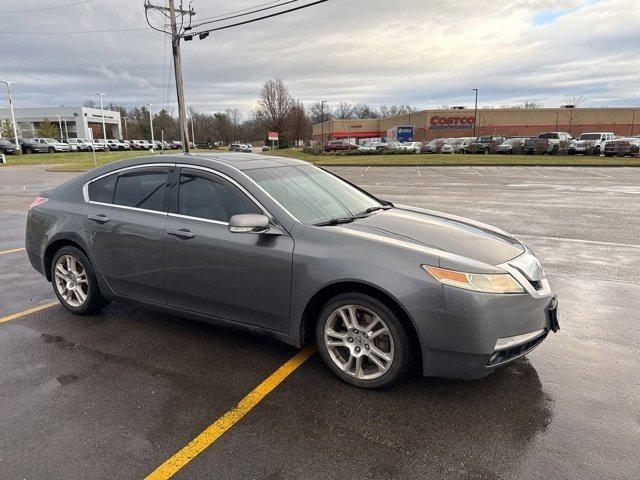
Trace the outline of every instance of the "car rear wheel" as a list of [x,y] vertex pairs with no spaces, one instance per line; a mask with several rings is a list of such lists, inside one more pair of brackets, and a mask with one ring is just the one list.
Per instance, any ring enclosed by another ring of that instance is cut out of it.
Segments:
[[319,352],[324,361],[335,374],[348,383],[363,388],[379,388],[386,387],[398,381],[406,372],[409,365],[409,340],[404,328],[393,312],[383,303],[372,297],[358,293],[340,294],[328,302],[321,311],[316,326],[316,340]]
[[88,258],[78,249],[70,246],[61,248],[56,253],[51,264],[51,275],[54,291],[56,295],[65,308],[76,314],[90,314],[99,311],[109,303],[100,293],[94,270]]
[[600,147],[598,146],[599,147],[595,147],[595,149],[593,151],[593,155],[598,156],[600,156]]
[[55,153],[55,148],[51,147],[49,147],[48,152],[51,153]]

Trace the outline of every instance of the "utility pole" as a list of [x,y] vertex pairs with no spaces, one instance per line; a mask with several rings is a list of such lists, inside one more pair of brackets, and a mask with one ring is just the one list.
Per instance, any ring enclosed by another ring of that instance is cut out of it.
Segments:
[[149,110],[150,127],[151,131],[151,142],[152,146],[151,151],[152,153],[154,151],[155,143],[153,128],[152,114],[151,110],[152,104],[150,103],[148,104]]
[[107,141],[106,134],[106,130],[104,113],[103,102],[103,96],[107,94],[103,93],[98,93],[100,92],[96,93],[100,98],[100,104],[102,121],[103,133],[103,138],[105,146],[105,150],[107,144],[106,139]]
[[17,126],[15,119],[13,104],[11,86],[15,82],[7,81],[0,81],[1,83],[5,83],[7,87],[8,91],[8,98],[11,114],[13,126],[15,146],[16,148],[15,153],[18,155],[22,154],[21,146],[18,141]]
[[189,134],[187,122],[182,71],[180,48],[180,35],[178,32],[176,17],[176,11],[183,16],[188,15],[192,16],[196,13],[192,10],[175,9],[174,0],[168,0],[169,8],[152,5],[148,0],[145,4],[145,9],[152,9],[160,11],[164,13],[168,10],[171,29],[172,51],[173,56],[175,80],[179,115],[179,125],[182,144],[185,153],[190,154]]
[[61,116],[58,114],[57,116],[59,125],[60,137],[60,142],[64,141],[63,140],[63,134],[62,123]]
[[124,138],[127,139],[128,139],[127,126],[127,121],[128,117],[127,116],[123,116],[122,118],[124,121]]

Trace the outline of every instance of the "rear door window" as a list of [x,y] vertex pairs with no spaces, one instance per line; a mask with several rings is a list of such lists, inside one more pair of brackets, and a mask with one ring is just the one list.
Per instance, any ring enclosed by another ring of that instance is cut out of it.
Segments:
[[116,184],[118,176],[117,174],[113,174],[94,181],[90,183],[88,188],[89,198],[90,201],[105,203],[112,203]]
[[168,175],[168,168],[164,167],[155,167],[131,172],[124,172],[119,175],[116,186],[113,203],[119,205],[155,211],[163,211],[164,196]]

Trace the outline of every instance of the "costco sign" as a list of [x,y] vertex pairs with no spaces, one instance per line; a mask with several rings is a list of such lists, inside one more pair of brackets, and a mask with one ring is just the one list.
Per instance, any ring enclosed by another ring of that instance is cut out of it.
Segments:
[[475,116],[451,116],[447,117],[441,116],[432,116],[430,120],[430,130],[467,129],[473,128],[475,121]]

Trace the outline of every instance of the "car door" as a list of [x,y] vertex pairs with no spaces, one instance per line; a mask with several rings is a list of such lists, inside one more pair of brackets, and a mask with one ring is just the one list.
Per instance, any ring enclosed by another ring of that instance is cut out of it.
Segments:
[[84,229],[96,268],[116,294],[140,300],[165,304],[163,265],[163,233],[167,218],[168,192],[167,186],[171,165],[158,164],[131,168],[96,179],[85,186],[85,196],[88,201],[84,223]]
[[268,235],[249,233],[230,233],[228,226],[229,219],[235,214],[263,213],[264,211],[237,182],[219,172],[183,167],[178,173],[172,187],[171,212],[168,217],[165,234],[165,280],[168,302],[170,306],[235,322],[248,324],[288,333],[293,240],[282,228],[282,235]]

